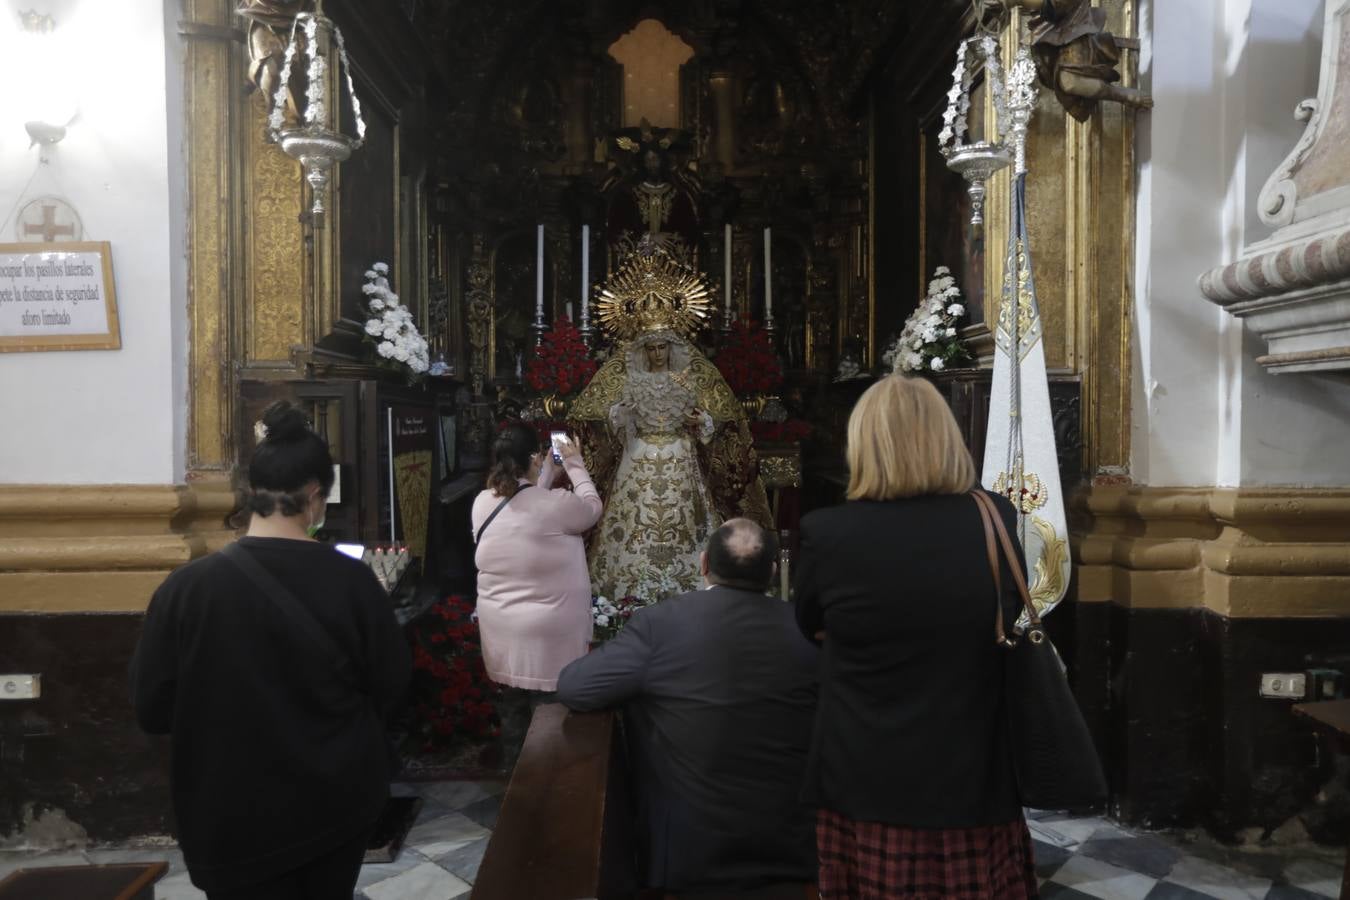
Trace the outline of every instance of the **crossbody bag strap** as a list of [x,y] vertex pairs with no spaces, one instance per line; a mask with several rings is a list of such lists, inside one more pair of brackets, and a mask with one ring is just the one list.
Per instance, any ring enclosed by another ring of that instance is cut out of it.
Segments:
[[1042,628],[1041,619],[1031,599],[1021,560],[1002,520],[991,498],[982,492],[977,492],[975,496],[977,501],[988,510],[994,528],[1009,564],[1009,568],[1027,614],[1030,627],[1038,630]]
[[990,513],[981,500],[983,496],[978,488],[971,491],[980,515],[985,537],[986,554],[996,590],[996,619],[995,623],[996,643],[1001,645],[1007,642],[1003,612],[1001,568],[999,564],[997,543]]
[[479,528],[476,533],[474,539],[475,546],[479,543],[484,532],[491,523],[497,516],[510,502],[513,498],[531,485],[520,485],[515,493],[503,499],[493,510]]
[[331,661],[336,671],[354,677],[348,656],[298,597],[288,589],[254,558],[252,554],[236,541],[222,549],[222,556],[242,572],[314,645],[318,646]]

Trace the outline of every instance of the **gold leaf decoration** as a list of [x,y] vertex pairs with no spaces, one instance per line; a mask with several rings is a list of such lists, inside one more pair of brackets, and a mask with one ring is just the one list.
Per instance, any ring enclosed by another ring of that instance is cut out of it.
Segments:
[[1067,541],[1058,536],[1052,524],[1041,518],[1032,516],[1030,521],[1037,534],[1042,548],[1034,567],[1034,577],[1029,591],[1033,605],[1040,615],[1044,615],[1057,604],[1064,594],[1066,589],[1065,578],[1069,550]]
[[710,311],[710,290],[702,274],[654,241],[644,241],[637,250],[627,256],[616,271],[599,290],[594,312],[602,328],[617,341],[628,341],[644,333],[668,329],[688,339],[703,325]]

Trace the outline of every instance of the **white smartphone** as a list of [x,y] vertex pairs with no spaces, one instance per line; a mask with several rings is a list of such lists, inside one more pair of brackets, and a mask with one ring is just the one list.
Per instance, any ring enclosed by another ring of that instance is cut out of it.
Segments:
[[560,453],[559,447],[568,440],[566,433],[562,431],[552,431],[550,437],[551,451],[555,463],[562,464],[562,457]]

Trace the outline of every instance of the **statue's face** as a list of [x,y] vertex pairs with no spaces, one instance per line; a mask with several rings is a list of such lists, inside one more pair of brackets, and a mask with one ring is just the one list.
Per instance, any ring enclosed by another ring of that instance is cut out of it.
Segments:
[[654,371],[661,371],[666,369],[669,363],[670,349],[669,341],[652,341],[645,346],[649,370]]
[[648,149],[644,155],[644,166],[648,174],[655,177],[661,173],[661,163],[660,158],[656,151]]

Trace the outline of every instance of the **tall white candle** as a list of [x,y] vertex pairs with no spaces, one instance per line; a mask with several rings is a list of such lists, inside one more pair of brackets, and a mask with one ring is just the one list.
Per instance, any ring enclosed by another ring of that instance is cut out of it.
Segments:
[[725,315],[729,322],[731,316],[732,302],[732,225],[728,223],[724,227],[724,280],[725,302]]
[[569,321],[573,321],[573,303],[569,300],[565,305],[566,315]]
[[589,291],[589,224],[583,224],[581,242],[581,317],[583,325],[589,323],[589,309],[588,305]]
[[544,225],[540,223],[537,227],[536,278],[536,305],[537,321],[542,321],[544,312]]
[[767,226],[764,230],[764,284],[765,306],[765,321],[772,319],[772,273],[771,250],[771,229]]

